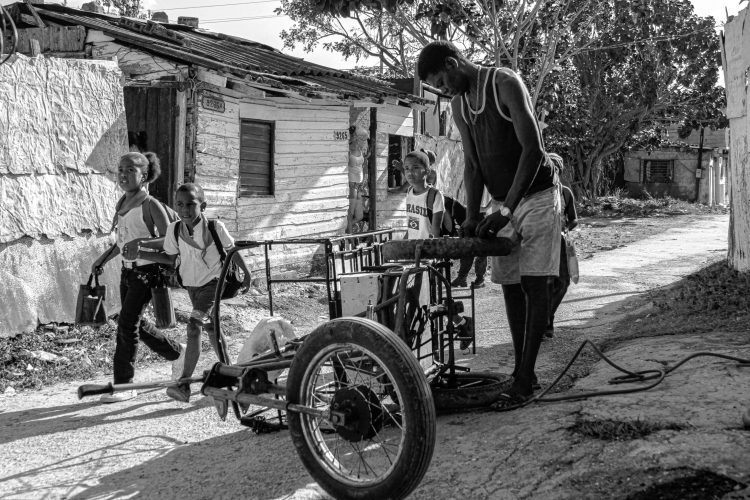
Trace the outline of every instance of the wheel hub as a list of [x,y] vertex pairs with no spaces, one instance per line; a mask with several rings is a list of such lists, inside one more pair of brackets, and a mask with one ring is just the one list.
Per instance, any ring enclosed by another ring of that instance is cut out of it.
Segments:
[[366,386],[362,385],[355,387],[349,387],[336,391],[331,403],[331,411],[344,415],[343,424],[335,426],[336,432],[347,441],[357,442],[374,437],[383,425],[383,408],[376,394]]

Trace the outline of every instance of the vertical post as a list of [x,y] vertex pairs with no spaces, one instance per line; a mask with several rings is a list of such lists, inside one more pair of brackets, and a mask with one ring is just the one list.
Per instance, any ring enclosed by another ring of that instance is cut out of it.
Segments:
[[695,201],[700,203],[700,189],[701,179],[704,174],[701,169],[702,169],[702,155],[704,140],[704,129],[701,125],[700,133],[697,170],[701,171],[701,176],[696,175],[696,180],[695,188],[696,194]]
[[370,232],[377,230],[377,157],[378,153],[377,132],[377,107],[370,107],[370,118],[369,137],[370,141],[368,163],[368,181],[369,203],[369,219],[368,223]]
[[[421,134],[421,117],[422,111],[417,108],[413,108],[413,126],[414,130],[413,135],[416,137],[417,134]],[[412,92],[414,96],[422,97],[421,85],[421,81],[417,69],[416,62],[415,62],[413,82],[413,88]]]

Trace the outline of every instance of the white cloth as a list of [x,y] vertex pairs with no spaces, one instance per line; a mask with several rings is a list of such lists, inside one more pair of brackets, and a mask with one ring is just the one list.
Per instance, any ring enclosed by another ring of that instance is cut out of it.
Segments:
[[[430,239],[432,222],[428,214],[427,199],[428,190],[420,194],[415,194],[412,187],[407,193],[406,202],[406,209],[408,220],[408,239]],[[437,190],[432,209],[432,213],[444,212],[444,199],[442,194]],[[437,237],[440,235],[432,235]]]
[[[122,253],[123,246],[127,243],[135,239],[140,238],[150,239],[152,236],[143,220],[142,204],[131,209],[123,215],[118,215],[118,220],[116,230],[116,243]],[[137,266],[153,264],[153,262],[144,259],[128,260],[123,258],[123,262]]]
[[348,163],[348,179],[350,183],[359,183],[363,182],[363,168],[364,158],[361,154],[357,155],[350,153]]
[[[179,270],[183,286],[189,286],[193,287],[202,286],[220,275],[221,269],[221,258],[212,238],[208,238],[210,242],[205,255],[205,262],[202,256],[202,250],[194,247],[181,239],[178,244],[174,234],[174,228],[177,222],[171,222],[167,229],[164,244],[164,250],[167,255],[180,255],[180,263]],[[221,221],[215,220],[215,227],[218,237],[225,249],[230,248],[234,245],[234,240]],[[193,238],[195,242],[204,242],[202,224],[197,224],[194,229]]]

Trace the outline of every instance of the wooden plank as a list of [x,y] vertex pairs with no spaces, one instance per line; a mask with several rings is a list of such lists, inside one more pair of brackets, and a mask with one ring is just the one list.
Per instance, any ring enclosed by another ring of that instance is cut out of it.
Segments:
[[265,162],[257,162],[246,160],[240,161],[239,171],[241,175],[244,174],[262,174],[269,175],[269,165]]
[[195,182],[199,184],[205,190],[209,190],[215,192],[221,192],[233,195],[236,195],[238,187],[238,181],[239,180],[220,176],[208,176],[196,173],[195,178]]
[[236,179],[238,176],[238,160],[214,156],[198,151],[195,156],[196,160],[196,173],[200,172],[202,175],[219,176],[227,178],[232,178]]
[[247,160],[261,161],[267,164],[271,163],[272,156],[268,148],[264,149],[252,148],[246,148],[242,147],[240,151],[240,161]]
[[185,139],[187,132],[186,128],[187,110],[187,97],[186,92],[176,91],[176,101],[175,132],[176,140],[174,156],[174,176],[172,184],[172,191],[175,192],[177,187],[184,182],[185,166],[185,153],[186,143]]

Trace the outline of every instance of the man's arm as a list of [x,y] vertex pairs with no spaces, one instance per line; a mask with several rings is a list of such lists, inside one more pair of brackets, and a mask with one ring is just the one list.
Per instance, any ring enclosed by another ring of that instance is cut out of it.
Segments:
[[510,75],[505,72],[497,72],[496,79],[494,83],[498,88],[501,104],[508,108],[516,134],[522,149],[517,172],[503,204],[513,212],[518,205],[533,181],[540,167],[545,159],[541,134],[537,121],[534,115],[528,91],[519,76],[514,73]]
[[475,145],[472,138],[468,127],[461,114],[461,104],[460,97],[457,97],[452,100],[451,104],[454,123],[459,131],[462,141],[465,165],[464,170],[464,184],[466,191],[466,222],[470,221],[479,221],[480,205],[484,187],[484,180],[481,174]]

